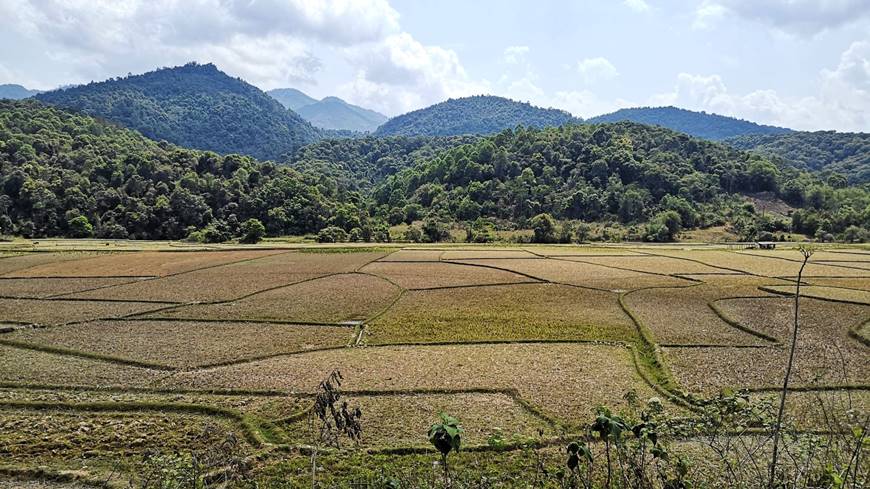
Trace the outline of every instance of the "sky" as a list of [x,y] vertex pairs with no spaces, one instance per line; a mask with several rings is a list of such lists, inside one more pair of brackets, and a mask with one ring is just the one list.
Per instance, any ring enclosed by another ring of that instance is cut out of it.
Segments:
[[0,83],[15,83],[42,90],[193,62],[210,63],[263,89],[294,87],[318,98],[333,95],[392,116],[452,98],[478,94],[492,94],[565,110],[584,118],[626,107],[671,105],[804,130],[870,131],[870,0],[264,0],[0,0],[4,29],[0,30]]

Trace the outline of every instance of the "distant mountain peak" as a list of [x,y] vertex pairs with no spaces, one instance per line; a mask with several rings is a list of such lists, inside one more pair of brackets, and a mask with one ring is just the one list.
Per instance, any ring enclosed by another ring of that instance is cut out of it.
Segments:
[[295,88],[279,88],[265,92],[270,96],[282,104],[285,108],[296,111],[298,109],[304,106],[313,104],[318,102],[316,99]]
[[336,96],[328,96],[318,101],[298,89],[290,88],[281,88],[266,92],[287,108],[296,111],[303,118],[315,126],[320,128],[332,130],[366,132],[374,131],[378,126],[387,120],[386,116],[371,110],[351,104]]

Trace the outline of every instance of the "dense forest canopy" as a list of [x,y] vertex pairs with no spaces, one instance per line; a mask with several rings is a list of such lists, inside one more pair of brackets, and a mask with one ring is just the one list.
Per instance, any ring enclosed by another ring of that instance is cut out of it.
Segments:
[[[672,240],[681,229],[727,224],[746,240],[773,233],[799,232],[823,238],[866,239],[870,220],[870,196],[866,187],[848,187],[844,177],[834,174],[825,179],[788,167],[780,167],[763,157],[661,128],[631,123],[511,129],[489,136],[363,138],[321,141],[303,148],[281,165],[247,157],[180,148],[94,118],[30,101],[0,101],[0,234],[33,237],[54,236],[153,239],[198,239],[218,241],[241,235],[262,222],[268,235],[319,233],[327,239],[389,240],[388,224],[424,222],[422,228],[411,226],[407,239],[444,240],[450,223],[467,223],[470,240],[493,229],[535,228],[536,240],[553,240],[552,233],[538,230],[572,229],[567,224],[581,222],[612,223],[628,231],[618,239]],[[741,195],[760,192],[782,200],[797,209],[787,218],[758,213]]]
[[[660,222],[678,213],[680,228],[702,227],[732,222],[747,239],[763,231],[789,231],[791,222],[762,222],[737,194],[765,192],[778,196],[795,207],[804,207],[793,230],[800,232],[842,233],[851,226],[867,227],[870,222],[870,201],[866,189],[834,187],[808,174],[781,170],[767,159],[661,128],[631,123],[599,125],[572,125],[555,128],[510,130],[446,151],[420,165],[401,170],[373,191],[379,214],[391,214],[412,204],[443,220],[473,221],[481,217],[529,225],[533,217],[544,214],[560,220],[615,221],[628,225]],[[646,237],[643,229],[637,236]]]
[[787,165],[796,168],[820,173],[825,178],[837,174],[844,176],[850,184],[862,184],[870,182],[870,133],[844,133],[832,131],[818,131],[816,132],[794,132],[778,135],[750,135],[729,139],[725,142],[738,149],[751,150],[778,160]]
[[339,222],[370,231],[368,220],[349,202],[360,197],[346,194],[347,202],[338,202],[332,192],[336,187],[321,176],[306,176],[286,166],[259,162],[249,157],[185,149],[149,140],[137,132],[116,127],[88,116],[51,108],[35,101],[0,101],[0,233],[35,237],[54,236],[153,239],[181,239],[198,232],[210,240],[223,240],[238,235],[244,222],[253,218],[260,220],[271,235],[310,233]]
[[395,117],[383,124],[374,134],[381,136],[401,135],[408,136],[447,136],[467,134],[491,134],[520,125],[532,127],[542,127],[557,126],[578,120],[567,112],[555,109],[545,109],[501,97],[489,96],[474,96],[449,100]]
[[284,108],[280,103],[255,87],[239,79],[228,76],[211,64],[190,63],[180,67],[162,69],[140,75],[125,77],[43,93],[36,97],[41,101],[106,119],[139,131],[149,138],[168,141],[181,146],[218,152],[247,154],[261,159],[275,159],[321,137],[321,133],[297,114]]
[[671,106],[667,107],[645,107],[621,109],[615,112],[594,117],[586,121],[590,123],[608,123],[626,121],[659,126],[688,134],[696,137],[715,141],[748,134],[780,134],[789,132],[789,129],[772,126],[760,125],[752,122],[711,113],[691,111]]
[[337,183],[342,191],[369,191],[374,186],[396,172],[435,157],[440,151],[476,141],[479,136],[467,136],[443,137],[410,137],[400,136],[379,138],[371,136],[352,139],[328,139],[307,146],[298,151],[287,163],[302,172],[326,175]]

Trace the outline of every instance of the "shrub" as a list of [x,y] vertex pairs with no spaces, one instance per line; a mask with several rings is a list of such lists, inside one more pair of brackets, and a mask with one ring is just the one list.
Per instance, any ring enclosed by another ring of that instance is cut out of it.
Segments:
[[266,232],[265,227],[261,221],[254,218],[252,218],[245,221],[241,226],[242,237],[240,242],[252,244],[257,243],[262,239]]
[[93,234],[93,227],[86,216],[78,216],[68,220],[69,235],[74,238],[82,238],[91,237]]
[[320,231],[317,236],[317,241],[321,243],[331,243],[344,242],[348,241],[348,235],[342,228],[335,226],[329,226]]
[[531,219],[530,224],[534,232],[534,242],[539,243],[554,243],[557,241],[556,230],[556,222],[550,214],[543,213],[545,214],[539,214]]

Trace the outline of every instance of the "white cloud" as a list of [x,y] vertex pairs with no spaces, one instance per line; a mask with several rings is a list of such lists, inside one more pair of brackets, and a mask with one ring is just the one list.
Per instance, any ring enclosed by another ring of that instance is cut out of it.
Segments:
[[356,80],[339,87],[339,94],[352,102],[389,114],[395,114],[418,108],[450,98],[485,93],[489,87],[486,82],[475,82],[469,78],[456,53],[452,50],[436,46],[423,45],[406,32],[386,37],[382,42],[349,48],[345,52],[347,59],[357,70]]
[[760,22],[782,32],[804,36],[810,36],[854,22],[860,19],[870,17],[870,3],[866,0],[704,0],[697,10],[693,26],[697,28],[706,28],[727,14],[732,14],[748,20]]
[[511,46],[506,48],[505,49],[503,55],[503,61],[508,64],[519,64],[525,60],[525,56],[529,53],[530,49],[528,46]]
[[697,9],[694,20],[692,24],[692,28],[698,30],[708,29],[727,13],[727,9],[720,4],[709,0],[705,0]]
[[643,13],[648,12],[651,8],[649,4],[644,0],[624,0],[623,3],[625,5],[635,12]]
[[0,4],[0,14],[7,27],[23,35],[50,44],[53,57],[71,60],[81,79],[99,79],[131,71],[137,72],[192,60],[213,62],[253,83],[266,87],[294,82],[310,80],[320,65],[311,51],[312,42],[330,46],[345,46],[379,41],[399,31],[398,14],[386,0],[34,0],[2,0]]
[[618,72],[616,68],[610,61],[603,57],[596,57],[594,58],[587,58],[578,62],[576,69],[580,74],[583,81],[588,84],[612,79],[618,76]]
[[647,101],[651,105],[675,105],[696,110],[705,110],[759,122],[806,130],[832,129],[851,131],[866,131],[870,125],[870,41],[853,42],[841,55],[837,68],[820,71],[818,92],[812,96],[798,97],[783,96],[771,89],[758,90],[743,94],[731,93],[719,75],[706,76],[684,73],[679,74],[673,91],[653,96]]
[[566,110],[576,116],[587,118],[598,115],[612,112],[620,108],[629,107],[636,105],[622,99],[610,100],[603,99],[594,93],[588,90],[582,90],[578,91],[557,91],[552,100],[552,105],[559,108]]

